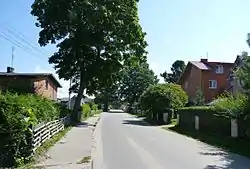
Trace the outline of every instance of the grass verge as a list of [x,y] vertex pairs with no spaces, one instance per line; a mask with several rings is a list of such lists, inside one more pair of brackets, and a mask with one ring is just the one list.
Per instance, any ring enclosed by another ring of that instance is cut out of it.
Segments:
[[[45,155],[45,154],[48,150],[50,148],[58,142],[62,137],[66,135],[66,133],[73,127],[69,126],[67,127],[62,131],[61,131],[56,134],[50,139],[44,142],[35,152],[34,156],[29,163],[26,164],[22,166],[18,167],[18,169],[42,169],[42,167],[34,167],[35,161],[36,163],[35,159],[36,159],[40,156]],[[48,158],[50,157],[45,157]]]
[[170,125],[167,127],[163,127],[163,129],[173,131],[180,134],[185,135],[192,138],[196,139],[203,142],[223,149],[237,154],[245,156],[250,157],[250,141],[249,139],[235,138],[218,135],[210,133],[203,133],[198,131],[185,129],[175,125]]

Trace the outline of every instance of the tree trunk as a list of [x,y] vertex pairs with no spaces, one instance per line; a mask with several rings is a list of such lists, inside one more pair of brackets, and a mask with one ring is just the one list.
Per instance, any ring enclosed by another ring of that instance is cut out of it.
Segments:
[[104,112],[108,112],[108,101],[109,103],[108,99],[108,95],[106,90],[104,95],[105,95],[104,99],[105,97],[104,102]]
[[109,103],[107,94],[105,94],[106,96],[105,95],[104,106],[104,112],[108,112],[109,107]]
[[75,122],[80,122],[81,120],[81,116],[80,112],[81,114],[80,107],[81,101],[83,97],[84,87],[84,79],[83,72],[81,72],[80,79],[80,84],[79,88],[75,102],[72,114],[72,121]]

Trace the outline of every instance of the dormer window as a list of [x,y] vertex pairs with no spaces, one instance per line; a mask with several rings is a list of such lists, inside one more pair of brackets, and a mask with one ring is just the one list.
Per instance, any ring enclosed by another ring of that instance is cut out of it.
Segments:
[[216,72],[218,74],[223,74],[224,72],[223,65],[216,65],[215,73]]

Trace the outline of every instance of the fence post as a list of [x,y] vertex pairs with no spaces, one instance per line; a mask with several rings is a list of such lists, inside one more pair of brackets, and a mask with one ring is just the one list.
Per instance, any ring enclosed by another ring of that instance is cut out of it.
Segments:
[[177,116],[176,125],[179,125],[180,121],[180,115],[178,113]]
[[163,119],[165,123],[168,123],[168,113],[164,113],[163,115]]
[[195,116],[195,129],[198,130],[199,130],[199,116]]
[[231,119],[231,137],[235,138],[238,137],[238,126],[237,119]]

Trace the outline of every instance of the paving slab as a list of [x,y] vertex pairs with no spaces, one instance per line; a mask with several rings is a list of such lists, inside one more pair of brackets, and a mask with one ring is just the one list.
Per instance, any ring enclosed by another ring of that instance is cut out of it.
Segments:
[[39,161],[37,165],[36,166],[38,167],[52,169],[90,169],[91,167],[91,159],[89,163],[80,163],[81,159],[85,157],[90,157],[91,155],[92,150],[93,146],[93,132],[95,128],[95,126],[99,118],[99,115],[95,115],[94,117],[90,117],[85,121],[78,125],[74,127],[58,142],[52,147],[51,147],[45,155],[38,160]]

